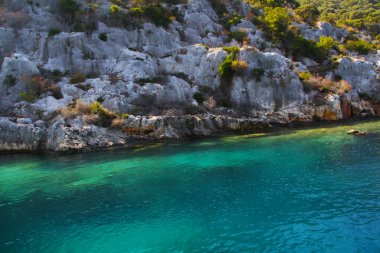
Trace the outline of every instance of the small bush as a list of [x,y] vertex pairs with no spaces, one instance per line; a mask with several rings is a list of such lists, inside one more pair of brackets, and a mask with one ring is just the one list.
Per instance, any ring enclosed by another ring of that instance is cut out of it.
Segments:
[[290,18],[288,14],[287,9],[280,7],[270,8],[272,7],[265,7],[264,10],[265,14],[264,19],[265,25],[269,33],[269,34],[274,41],[279,41],[285,36],[287,29],[288,24],[290,24]]
[[102,126],[106,127],[111,125],[114,118],[115,119],[116,118],[115,114],[104,107],[98,102],[94,102],[89,105],[91,113],[96,115],[98,117],[98,121],[97,123]]
[[318,76],[312,76],[307,80],[303,82],[307,91],[308,90],[314,89],[317,90],[321,92],[332,92],[336,93],[339,91],[340,87],[340,83],[339,83],[325,79],[325,78]]
[[76,85],[76,87],[84,91],[87,91],[93,88],[90,84],[86,84],[80,83]]
[[115,84],[121,80],[122,80],[122,76],[121,78],[117,73],[112,73],[108,75],[108,78],[111,84]]
[[30,91],[30,90],[26,92],[21,92],[19,95],[22,100],[27,102],[31,103],[37,100],[38,98],[38,97],[34,91]]
[[78,11],[80,7],[80,5],[74,0],[60,0],[61,10],[67,13],[74,13]]
[[316,6],[313,4],[304,4],[306,5],[302,5],[295,10],[295,13],[305,22],[313,26],[318,19],[320,13]]
[[261,81],[264,74],[265,74],[265,70],[261,68],[254,68],[252,71],[252,75],[258,83],[259,82]]
[[231,66],[233,70],[237,73],[243,73],[248,67],[248,63],[246,61],[238,60],[233,60],[232,64]]
[[57,99],[61,99],[63,97],[61,91],[60,87],[55,84],[50,82],[46,79],[40,76],[34,76],[32,77],[24,80],[24,85],[26,89],[26,92],[24,92],[20,93],[20,97],[24,100],[28,102],[32,102],[36,100],[41,94],[46,93],[47,93],[51,95]]
[[236,54],[240,51],[239,48],[240,47],[234,46],[231,46],[227,47],[223,47],[222,49],[228,53],[231,54]]
[[61,110],[61,115],[66,118],[74,118],[78,116],[85,116],[85,120],[88,122],[105,127],[111,126],[113,120],[118,118],[118,115],[110,111],[104,107],[98,102],[88,103],[84,103],[80,101],[76,101],[74,104]]
[[241,18],[240,18],[239,14],[235,13],[233,15],[228,18],[228,25],[231,26],[229,27],[234,26],[240,23],[241,22]]
[[[303,57],[307,57],[315,60],[316,61],[321,63],[326,58],[328,51],[323,50],[319,47],[318,47],[316,42],[314,41],[310,41],[298,34],[294,34],[293,32],[288,32],[287,34],[285,47],[286,47],[288,53],[297,58]],[[320,45],[325,48],[322,44]]]
[[102,33],[100,34],[99,34],[98,38],[102,41],[106,42],[107,40],[108,42],[108,37],[106,33]]
[[363,55],[367,55],[369,52],[375,48],[373,44],[370,43],[363,40],[355,40],[357,41],[352,40],[350,41],[349,41],[345,44],[345,48],[348,50],[357,52],[358,53]]
[[86,80],[86,76],[83,74],[79,73],[75,73],[71,75],[70,79],[70,83],[72,84],[76,84],[84,82]]
[[205,99],[202,93],[198,92],[197,92],[193,94],[193,98],[196,100],[198,104],[202,104],[205,100]]
[[299,74],[299,78],[303,81],[306,81],[313,77],[313,76],[310,72],[306,71],[304,71]]
[[14,86],[16,84],[16,80],[17,81],[15,77],[11,75],[7,75],[4,81],[4,84],[9,87],[10,86]]
[[136,83],[143,87],[144,86],[148,83],[156,83],[160,81],[160,78],[156,77],[149,77],[145,78],[140,78],[135,80],[135,84]]
[[233,54],[229,54],[221,64],[219,65],[218,70],[222,77],[228,79],[232,79],[233,75],[235,74],[235,70],[232,68],[232,64],[234,60],[234,56]]
[[245,41],[248,41],[247,33],[242,31],[233,31],[235,32],[230,32],[228,36],[228,41],[232,41],[230,40],[234,39],[239,42],[242,43]]
[[318,43],[316,45],[319,50],[320,48],[321,53],[327,55],[329,51],[338,45],[338,44],[333,38],[329,36],[325,37],[326,36],[321,36]]
[[58,69],[54,69],[52,73],[53,76],[56,77],[62,77],[63,73],[59,70]]
[[151,4],[153,5],[149,5],[144,8],[144,14],[151,19],[154,24],[158,26],[168,27],[169,25],[172,21],[170,18],[170,15],[164,7],[159,4]]
[[48,36],[51,37],[57,35],[61,33],[61,30],[56,28],[51,28],[50,30],[49,28]]
[[191,105],[185,108],[185,113],[190,115],[194,115],[198,113],[199,113],[200,110],[198,109],[200,108],[194,105]]

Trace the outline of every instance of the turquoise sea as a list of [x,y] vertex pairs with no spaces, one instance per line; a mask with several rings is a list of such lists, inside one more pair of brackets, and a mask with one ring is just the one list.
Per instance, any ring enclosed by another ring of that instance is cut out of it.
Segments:
[[[21,155],[0,155],[0,253],[57,253],[192,252],[380,252],[380,122],[366,122],[340,126],[328,126],[311,129],[285,130],[280,132],[229,136],[216,138],[145,145],[134,149],[77,154]],[[351,128],[369,132],[367,136],[356,137],[345,134]]]

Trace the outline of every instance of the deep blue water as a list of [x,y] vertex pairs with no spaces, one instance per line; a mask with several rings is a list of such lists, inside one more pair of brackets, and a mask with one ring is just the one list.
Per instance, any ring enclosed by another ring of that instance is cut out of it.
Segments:
[[211,139],[152,145],[131,150],[65,155],[0,155],[0,252],[26,253],[134,252],[380,252],[380,121],[355,125],[360,130],[369,130],[370,134],[361,138],[344,134],[351,126],[323,128],[285,132],[281,134],[234,136]]

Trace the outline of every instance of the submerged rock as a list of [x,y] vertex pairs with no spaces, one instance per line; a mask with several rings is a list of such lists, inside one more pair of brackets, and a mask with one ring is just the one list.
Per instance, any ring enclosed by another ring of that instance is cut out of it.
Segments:
[[350,135],[361,136],[366,135],[369,133],[367,132],[361,132],[357,130],[353,129],[350,130],[346,133]]

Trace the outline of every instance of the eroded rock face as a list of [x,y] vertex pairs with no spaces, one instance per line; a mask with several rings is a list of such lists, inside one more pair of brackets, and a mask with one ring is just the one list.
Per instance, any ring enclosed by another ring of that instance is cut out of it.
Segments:
[[150,117],[130,117],[126,120],[124,132],[125,131],[130,134],[146,136],[160,139],[171,138],[180,138],[188,136],[209,136],[218,132],[233,131],[251,131],[267,127],[271,124],[269,119],[251,118],[234,118],[226,116],[215,116],[211,115],[207,116],[193,116],[189,115],[181,117],[166,116]]
[[200,45],[195,45],[183,48],[176,51],[172,54],[159,60],[159,66],[161,73],[187,77],[189,80],[194,82],[199,85],[208,86],[213,89],[217,89],[220,84],[220,76],[218,72],[218,67],[227,55],[225,51],[219,48],[207,50],[207,49]]
[[46,130],[44,127],[37,126],[32,123],[30,119],[18,119],[17,122],[12,120],[8,118],[0,117],[0,151],[37,151],[44,147],[43,146]]
[[9,87],[15,84],[9,83],[10,81],[6,79],[15,78],[14,82],[16,82],[22,78],[26,78],[32,75],[40,73],[39,71],[34,63],[28,60],[24,55],[18,54],[13,54],[13,56],[5,58],[1,69],[0,76],[0,94],[6,92]]
[[235,76],[232,82],[231,99],[234,104],[239,107],[244,107],[244,109],[249,110],[268,112],[272,113],[276,111],[284,110],[288,108],[294,108],[298,107],[306,102],[306,98],[303,89],[303,85],[290,68],[290,63],[288,59],[276,53],[265,53],[255,50],[242,50],[239,59],[248,63],[248,67],[245,71],[247,74]]
[[358,93],[375,99],[379,101],[380,99],[380,82],[377,78],[377,74],[374,65],[369,62],[360,60],[354,60],[347,58],[342,58],[339,65],[338,72],[344,80],[348,81],[352,86],[352,87],[358,91]]
[[120,133],[92,125],[86,125],[81,122],[77,124],[70,122],[66,122],[62,119],[58,119],[47,131],[46,143],[44,148],[47,150],[56,151],[80,151],[93,150],[103,148],[108,148],[126,145],[126,136]]

